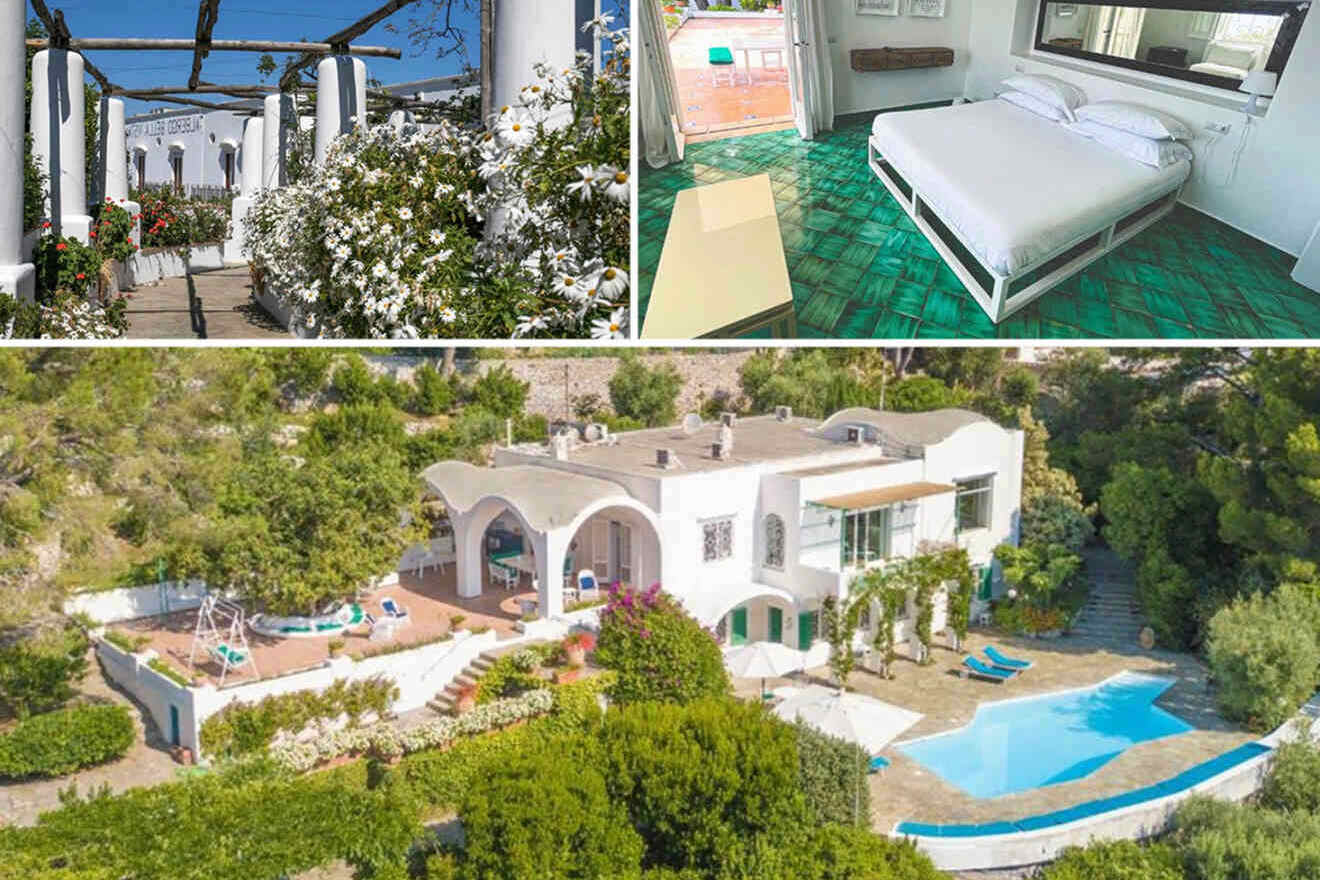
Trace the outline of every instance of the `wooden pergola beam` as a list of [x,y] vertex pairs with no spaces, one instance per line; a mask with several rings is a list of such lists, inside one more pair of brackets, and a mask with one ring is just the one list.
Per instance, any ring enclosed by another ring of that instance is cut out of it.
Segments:
[[[43,0],[31,0],[31,4],[38,17],[46,28],[51,37],[48,45],[59,47],[67,47],[71,40],[71,35],[64,19],[62,11],[57,9],[53,16]],[[83,55],[84,68],[86,72],[93,76],[104,91],[114,87],[102,71]]]
[[191,73],[188,81],[190,90],[195,90],[199,84],[203,60],[209,53],[212,31],[218,17],[218,9],[220,0],[201,0],[198,9],[198,19],[195,34],[195,44]]
[[255,96],[279,91],[277,87],[263,84],[255,85],[219,85],[202,83],[195,86],[134,88],[130,89],[115,86],[112,91],[116,94],[131,92],[134,96],[167,95],[179,93],[216,94],[235,95],[243,98],[248,92]]
[[[150,100],[198,107],[213,110],[234,109],[232,102],[224,104],[202,101],[196,99],[162,95],[140,96],[151,99]],[[121,96],[133,98],[140,97],[130,90],[118,91]]]
[[[385,4],[347,27],[329,36],[325,42],[331,46],[346,47],[349,41],[365,33],[378,23],[416,0],[389,0]],[[280,81],[282,90],[287,90],[298,73],[316,58],[316,54],[305,52],[287,68]],[[390,57],[401,58],[401,53]]]
[[[74,50],[96,49],[105,50],[194,51],[198,42],[193,39],[151,38],[72,38],[67,47]],[[290,41],[212,40],[205,47],[211,51],[265,52],[306,52],[315,55],[333,54],[336,48],[329,43]],[[348,55],[401,59],[401,50],[392,47],[351,45],[342,48]],[[35,38],[24,41],[28,47],[38,49],[49,48],[50,39]]]

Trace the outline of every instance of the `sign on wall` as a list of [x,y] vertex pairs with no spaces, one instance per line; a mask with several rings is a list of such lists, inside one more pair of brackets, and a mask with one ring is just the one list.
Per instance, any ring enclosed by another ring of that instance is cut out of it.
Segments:
[[146,137],[170,135],[202,131],[202,114],[131,123],[126,126],[126,137]]
[[946,0],[909,0],[909,15],[921,17],[944,17],[945,13]]
[[864,14],[897,16],[899,12],[899,5],[902,0],[856,0],[856,14]]

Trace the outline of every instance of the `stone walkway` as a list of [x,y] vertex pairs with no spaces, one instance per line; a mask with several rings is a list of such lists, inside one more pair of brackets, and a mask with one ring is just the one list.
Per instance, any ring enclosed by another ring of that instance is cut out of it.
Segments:
[[[252,300],[247,266],[232,266],[221,269],[196,273],[183,277],[166,279],[155,285],[141,285],[132,291],[126,314],[130,323],[126,339],[254,339],[289,338],[289,334],[263,309]],[[200,305],[195,314],[191,304],[200,299]]]
[[113,763],[91,768],[62,778],[16,783],[0,783],[0,825],[32,825],[40,814],[60,807],[59,793],[73,785],[83,795],[104,785],[116,794],[136,787],[148,787],[172,780],[180,769],[167,752],[164,739],[149,714],[106,678],[93,656],[81,691],[84,698],[92,702],[115,703],[128,706],[138,732],[137,740],[125,757]]

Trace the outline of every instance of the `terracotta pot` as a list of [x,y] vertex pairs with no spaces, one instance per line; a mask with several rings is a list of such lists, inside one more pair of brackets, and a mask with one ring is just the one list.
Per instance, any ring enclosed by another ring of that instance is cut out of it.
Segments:
[[471,711],[475,708],[475,694],[468,696],[463,696],[458,699],[455,704],[455,712],[460,715],[465,714]]
[[563,684],[577,681],[581,676],[582,671],[580,667],[575,667],[563,670],[556,673],[555,679],[557,684]]
[[586,652],[581,646],[570,646],[565,649],[565,653],[569,664],[573,666],[580,666],[584,664]]

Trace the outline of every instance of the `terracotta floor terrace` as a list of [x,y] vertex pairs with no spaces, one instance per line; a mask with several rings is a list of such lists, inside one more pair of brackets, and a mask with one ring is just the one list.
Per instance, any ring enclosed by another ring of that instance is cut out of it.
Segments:
[[[736,68],[733,85],[728,80],[727,67],[721,68],[718,83],[713,75],[717,70],[709,61],[709,49],[716,47],[732,48],[736,42],[784,44],[783,19],[751,18],[746,20],[726,19],[692,19],[681,26],[670,38],[670,51],[678,87],[679,111],[685,133],[696,135],[791,121],[787,67],[774,67],[774,57],[765,58],[757,51],[750,52],[750,81],[742,52],[734,52]],[[778,61],[782,66],[787,60],[782,53]]]

